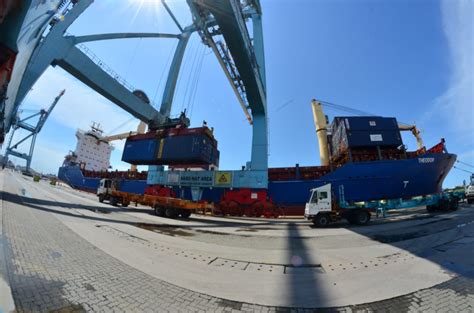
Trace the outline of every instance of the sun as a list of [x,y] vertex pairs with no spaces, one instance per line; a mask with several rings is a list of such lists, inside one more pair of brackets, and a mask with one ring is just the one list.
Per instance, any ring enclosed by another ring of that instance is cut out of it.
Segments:
[[141,11],[145,11],[150,12],[150,11],[154,14],[158,15],[160,13],[161,5],[162,0],[128,0],[130,8],[131,6],[133,11],[134,9],[135,11],[134,16],[132,20],[132,24],[136,18]]

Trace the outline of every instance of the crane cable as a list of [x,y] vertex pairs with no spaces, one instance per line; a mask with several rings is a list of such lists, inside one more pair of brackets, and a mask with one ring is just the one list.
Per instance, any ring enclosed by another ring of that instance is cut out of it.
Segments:
[[[373,116],[377,116],[377,114],[375,114],[368,112],[360,110],[334,103],[322,100],[317,99],[321,104],[329,108],[341,111],[345,111],[346,112],[354,115]],[[398,123],[403,125],[410,126],[413,124],[398,121]]]
[[[177,86],[176,90],[178,91],[178,89],[182,89],[181,84],[182,78],[184,77],[184,73],[187,67],[188,69],[189,67],[190,61],[192,57],[190,56],[195,55],[195,51],[197,48],[195,41],[191,41],[189,45],[189,52],[186,48],[184,59],[184,63],[183,64],[181,73],[178,78]],[[181,105],[180,110],[182,113],[185,109],[185,105],[184,96],[183,94],[183,98],[181,101]],[[193,67],[193,64],[190,64],[191,68]],[[185,89],[187,88],[186,86]]]
[[472,165],[468,163],[458,160],[456,162],[472,168],[474,168],[474,165]]
[[452,167],[458,170],[472,174],[474,174],[474,172],[464,169],[454,166]]
[[131,118],[127,120],[107,133],[107,136],[109,136],[117,131],[132,121],[135,120],[135,117],[131,117]]
[[138,50],[139,46],[141,45],[142,39],[143,38],[139,38],[138,42],[137,43],[133,52],[132,51],[132,56],[130,59],[130,61],[123,77],[126,81],[127,79],[127,77],[132,67],[136,57]]
[[189,100],[188,105],[190,108],[190,115],[192,115],[196,96],[200,79],[201,74],[205,55],[206,46],[203,45],[202,51],[198,65],[198,68],[195,74],[195,78],[192,87],[192,91]]
[[[186,104],[190,101],[187,101],[189,96],[188,92],[190,91],[189,88],[193,83],[192,84],[195,74],[197,70],[197,62],[195,62],[199,59],[199,55],[198,51],[196,51],[195,51],[193,60],[188,74],[188,78],[186,84],[185,91],[183,97],[182,109],[186,108],[187,111],[189,111],[189,104]],[[199,47],[195,49],[197,50],[200,48]]]

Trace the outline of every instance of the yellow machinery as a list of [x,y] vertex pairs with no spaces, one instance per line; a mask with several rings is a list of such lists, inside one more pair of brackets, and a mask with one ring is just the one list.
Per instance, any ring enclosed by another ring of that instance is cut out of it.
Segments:
[[329,152],[327,138],[327,119],[323,112],[321,103],[314,99],[313,99],[311,103],[312,104],[314,123],[315,121],[316,133],[318,138],[321,166],[329,166]]
[[422,139],[420,130],[414,125],[399,124],[398,126],[400,131],[411,131],[415,138],[417,142],[418,149],[422,149],[424,148],[424,144]]

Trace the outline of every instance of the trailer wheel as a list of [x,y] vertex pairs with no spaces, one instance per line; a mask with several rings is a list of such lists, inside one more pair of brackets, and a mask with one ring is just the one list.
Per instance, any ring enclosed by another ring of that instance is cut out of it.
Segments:
[[439,202],[439,209],[444,212],[449,211],[450,207],[450,203],[449,200],[445,199],[441,199]]
[[459,198],[455,197],[453,197],[450,201],[450,210],[452,211],[456,211],[459,207]]
[[118,199],[115,197],[111,197],[110,200],[110,204],[113,206],[117,206],[118,202]]
[[183,218],[189,218],[191,215],[191,211],[189,210],[181,210],[180,216]]
[[437,210],[437,206],[435,205],[427,205],[426,208],[428,212],[432,213],[436,211]]
[[104,201],[105,196],[102,194],[101,194],[97,197],[99,198],[99,202],[101,203],[105,202]]
[[313,224],[317,227],[322,227],[320,228],[326,227],[328,226],[330,222],[330,218],[329,215],[325,214],[319,214],[314,217],[313,218]]
[[165,216],[168,218],[175,218],[177,215],[177,213],[175,209],[170,207],[169,207],[165,209]]
[[474,199],[468,198],[467,201],[468,204],[473,204],[474,203]]
[[359,210],[354,212],[353,212],[350,214],[349,215],[347,219],[348,219],[349,223],[359,225],[365,225],[369,223],[371,216],[369,212],[364,210]]

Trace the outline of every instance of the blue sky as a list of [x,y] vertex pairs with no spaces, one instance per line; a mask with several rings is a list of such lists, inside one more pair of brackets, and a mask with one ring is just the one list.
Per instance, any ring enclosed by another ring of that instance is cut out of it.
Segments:
[[[474,164],[474,65],[473,2],[468,0],[262,0],[264,24],[267,74],[270,166],[318,165],[319,158],[310,105],[311,98],[317,98],[380,115],[397,117],[399,121],[417,124],[421,129],[425,144],[429,147],[446,138],[448,150],[457,154],[462,161]],[[200,43],[198,36],[194,35],[189,45],[172,112],[176,115],[184,106],[189,108],[193,126],[200,126],[204,118],[214,128],[221,152],[221,169],[237,169],[250,158],[251,130],[224,75],[211,51]],[[23,104],[23,109],[46,107],[63,87],[67,92],[38,138],[33,164],[35,169],[56,173],[67,151],[75,149],[75,128],[87,129],[91,121],[101,122],[106,133],[133,130],[139,122],[133,120],[122,127],[116,127],[131,119],[129,115],[58,68],[50,68],[38,82]],[[169,56],[176,43],[171,39],[135,39],[125,41],[89,42],[88,48],[135,87],[142,89],[158,104],[163,89]],[[117,1],[101,0],[93,4],[68,31],[73,34],[144,31],[153,32],[177,32],[176,27],[156,1],[124,0]],[[191,19],[186,4],[182,1],[167,1],[184,25]],[[203,59],[195,97],[190,97],[193,64],[199,57]],[[445,182],[445,186],[453,186],[468,178],[468,173],[453,169]],[[116,142],[112,160],[113,168],[126,169],[128,165],[119,161],[124,142]],[[417,149],[411,134],[404,134],[405,143],[412,149]],[[346,113],[327,110],[329,117]]]

